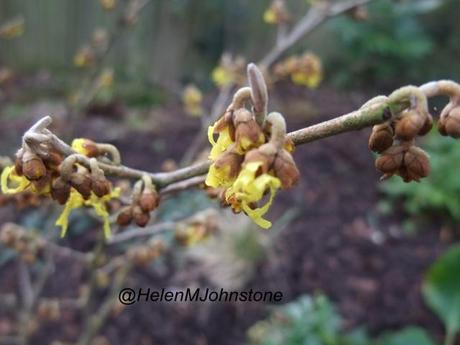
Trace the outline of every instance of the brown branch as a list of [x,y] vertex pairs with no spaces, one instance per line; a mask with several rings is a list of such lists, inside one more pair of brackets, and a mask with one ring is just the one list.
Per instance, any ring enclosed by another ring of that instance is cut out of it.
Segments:
[[[397,116],[399,112],[408,106],[411,98],[429,97],[444,94],[453,97],[460,94],[460,86],[452,81],[443,80],[438,82],[430,82],[419,87],[409,86],[397,90],[388,97],[378,96],[368,102],[360,109],[333,119],[288,133],[288,137],[292,139],[295,145],[300,145],[346,132],[358,130],[378,124],[388,120],[393,116]],[[193,178],[206,174],[211,163],[210,161],[203,161],[172,172],[152,173],[120,165],[115,165],[99,162],[99,166],[106,174],[124,178],[141,179],[143,175],[148,175],[156,185],[165,194],[185,189],[203,182],[203,178]],[[66,155],[70,152],[74,152],[69,146],[61,141],[46,129],[42,129],[42,133],[52,136],[54,140],[46,140],[52,144],[56,142],[61,143],[56,148]],[[28,131],[29,137],[34,135]],[[45,123],[50,123],[50,117]]]

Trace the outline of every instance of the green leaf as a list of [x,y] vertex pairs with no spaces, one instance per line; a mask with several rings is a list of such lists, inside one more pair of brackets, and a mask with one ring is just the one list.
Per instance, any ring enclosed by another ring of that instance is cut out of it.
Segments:
[[460,264],[460,244],[452,247],[440,258],[432,266],[429,270],[423,288],[423,294],[426,302],[430,307],[440,318],[444,323],[449,335],[456,333],[460,330],[460,276],[459,272]]
[[423,329],[415,327],[408,327],[396,333],[388,333],[384,334],[378,342],[378,345],[435,345],[435,343]]

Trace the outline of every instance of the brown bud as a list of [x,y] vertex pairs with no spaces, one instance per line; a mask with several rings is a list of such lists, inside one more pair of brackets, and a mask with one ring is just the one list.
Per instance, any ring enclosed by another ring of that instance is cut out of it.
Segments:
[[460,138],[460,106],[457,106],[453,108],[444,116],[441,115],[441,119],[440,122],[443,121],[444,126],[446,134],[454,138]]
[[105,177],[101,176],[91,176],[91,189],[97,197],[102,197],[110,193],[111,189],[111,185],[110,183]]
[[157,192],[155,190],[151,189],[144,189],[139,199],[139,205],[144,212],[150,212],[157,208],[159,204],[159,196]]
[[431,130],[433,126],[433,118],[429,113],[425,120],[423,127],[421,129],[418,134],[419,136],[423,136],[429,133]]
[[77,190],[82,196],[85,200],[89,199],[91,195],[92,188],[91,187],[92,183],[91,179],[87,174],[81,173],[74,173],[71,177],[71,186]]
[[58,201],[58,203],[62,205],[65,204],[70,196],[71,187],[69,182],[62,179],[62,177],[59,177],[53,181],[51,189],[51,196],[54,200]]
[[292,187],[298,181],[300,173],[296,166],[295,162],[293,158],[289,152],[283,149],[281,149],[278,153],[274,161],[273,165],[275,174],[280,180],[283,188],[287,189]]
[[383,173],[391,175],[395,174],[401,167],[403,163],[405,148],[399,145],[397,146],[393,146],[383,152],[381,156],[376,159],[375,164],[376,168]]
[[37,180],[46,175],[46,168],[43,162],[36,154],[26,151],[23,156],[22,161],[22,169],[23,173],[27,179],[32,180]]
[[430,165],[429,158],[425,151],[415,146],[411,146],[404,155],[404,159],[403,164],[405,168],[400,175],[404,180],[405,182],[409,182],[413,180],[417,181],[421,178],[428,176],[430,172]]
[[125,226],[131,223],[133,217],[132,208],[131,206],[127,206],[122,209],[118,215],[117,219],[117,223],[122,226]]
[[395,134],[398,139],[405,140],[410,140],[416,137],[425,124],[425,117],[416,110],[407,110],[402,113],[400,118],[396,121],[395,128]]
[[385,123],[383,124],[375,125],[372,130],[369,140],[368,145],[370,150],[374,152],[381,153],[393,145],[393,141],[394,131],[390,124]]
[[144,212],[140,206],[139,205],[135,205],[132,212],[134,221],[139,227],[145,227],[149,221],[150,219],[150,215],[148,212]]

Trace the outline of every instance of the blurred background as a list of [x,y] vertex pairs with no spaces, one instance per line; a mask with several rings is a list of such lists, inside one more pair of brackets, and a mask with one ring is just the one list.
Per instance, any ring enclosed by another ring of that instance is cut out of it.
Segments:
[[[198,188],[166,197],[152,216],[147,236],[135,236],[104,245],[102,265],[88,267],[77,258],[97,251],[101,224],[84,210],[73,213],[68,235],[62,240],[54,223],[62,208],[48,201],[30,196],[0,196],[0,224],[3,233],[15,234],[21,246],[3,234],[0,249],[0,344],[232,344],[354,344],[439,344],[445,336],[443,323],[428,307],[421,290],[428,269],[446,248],[458,241],[460,213],[460,144],[439,135],[435,129],[418,143],[432,156],[432,174],[420,183],[405,184],[398,176],[382,183],[374,167],[374,158],[367,146],[370,129],[345,134],[298,147],[294,155],[302,177],[298,187],[278,195],[268,216],[275,223],[270,231],[261,231],[244,216],[228,213]],[[282,13],[272,1],[176,0],[0,0],[0,156],[12,157],[21,144],[21,135],[44,114],[53,116],[53,131],[67,141],[79,136],[117,145],[125,165],[154,172],[168,171],[207,156],[204,130],[216,109],[227,106],[230,93],[236,86],[245,85],[244,65],[264,59],[282,32],[295,26],[320,0],[286,0]],[[460,81],[460,2],[455,0],[376,0],[326,20],[284,52],[266,72],[270,96],[269,109],[283,112],[292,131],[353,111],[373,96],[387,94],[401,86],[446,78]],[[198,286],[239,290],[259,289],[283,292],[282,306],[259,303],[141,303],[123,308],[110,294],[118,275],[111,262],[133,259],[132,252],[140,252],[147,241],[159,240],[166,249],[162,255],[136,263],[122,286],[179,289]],[[286,71],[291,59],[305,59],[304,79],[298,81]],[[437,98],[430,102],[431,113],[437,117],[447,99]],[[24,303],[28,284],[38,292],[31,303]],[[115,237],[137,229],[114,226]],[[99,299],[109,301],[106,313],[100,313]],[[101,316],[94,332],[90,320],[91,314]],[[115,215],[122,201],[109,206]],[[128,181],[118,182],[123,189],[130,190]],[[187,237],[201,234],[196,244]]]

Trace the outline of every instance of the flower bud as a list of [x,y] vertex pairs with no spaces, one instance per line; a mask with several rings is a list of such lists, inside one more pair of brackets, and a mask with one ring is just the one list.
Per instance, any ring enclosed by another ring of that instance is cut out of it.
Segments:
[[133,211],[131,206],[127,206],[122,209],[118,215],[117,219],[117,223],[122,226],[124,226],[129,225],[133,218]]
[[77,190],[82,196],[85,200],[89,199],[91,195],[92,188],[91,187],[92,183],[91,179],[87,174],[81,173],[76,173],[72,174],[70,182],[71,182],[71,186]]
[[27,179],[32,180],[37,180],[46,175],[46,168],[42,160],[35,154],[29,151],[26,151],[23,156],[22,161],[22,169],[23,173]]
[[51,196],[54,200],[58,201],[59,204],[64,205],[67,201],[70,196],[70,192],[71,188],[70,183],[66,181],[60,177],[59,177],[53,181],[51,189]]
[[134,221],[139,227],[145,227],[149,221],[150,219],[150,215],[148,212],[144,212],[140,206],[138,205],[134,205],[132,213]]
[[101,198],[102,197],[110,193],[111,189],[111,185],[110,183],[105,177],[101,176],[92,176],[91,179],[91,189],[94,193],[97,196]]
[[402,165],[404,156],[405,148],[401,146],[393,146],[383,152],[381,156],[376,159],[375,164],[376,168],[380,171],[385,174],[392,175],[398,172]]
[[404,168],[399,175],[404,179],[405,182],[409,182],[413,180],[418,181],[422,178],[428,176],[431,169],[430,165],[429,158],[425,151],[415,146],[411,146],[405,154],[403,162]]
[[150,212],[157,208],[159,204],[159,196],[156,190],[145,188],[142,193],[139,199],[139,205],[144,212]]
[[416,137],[425,124],[425,117],[416,110],[407,110],[402,113],[400,118],[396,122],[395,129],[395,133],[397,138],[403,140],[410,140]]
[[289,152],[283,149],[281,149],[276,156],[275,160],[273,165],[275,174],[280,180],[283,188],[287,189],[292,187],[293,185],[297,183],[300,174],[297,168],[294,160]]
[[392,126],[387,123],[375,125],[372,130],[369,140],[368,145],[370,150],[374,152],[381,153],[393,145],[393,140],[394,132]]

